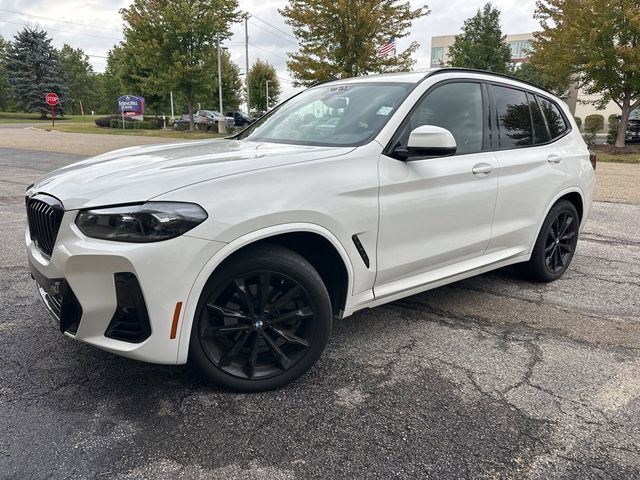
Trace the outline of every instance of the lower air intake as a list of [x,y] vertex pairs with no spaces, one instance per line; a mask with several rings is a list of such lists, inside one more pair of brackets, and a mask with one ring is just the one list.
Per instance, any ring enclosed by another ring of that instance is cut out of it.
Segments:
[[148,313],[142,292],[137,278],[132,272],[114,273],[115,286],[117,302],[117,308],[111,321],[105,332],[105,336],[113,339],[133,343],[140,343],[148,338],[151,334],[151,328]]

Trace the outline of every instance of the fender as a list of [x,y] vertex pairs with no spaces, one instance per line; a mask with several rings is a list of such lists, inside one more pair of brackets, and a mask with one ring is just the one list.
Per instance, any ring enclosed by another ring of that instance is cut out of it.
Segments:
[[537,240],[544,222],[550,210],[557,201],[562,197],[570,193],[578,193],[581,198],[583,206],[583,217],[581,223],[580,230],[586,219],[586,214],[584,202],[585,197],[584,193],[581,188],[575,186],[571,186],[573,187],[568,187],[556,194],[546,208],[542,217],[539,221],[539,228],[527,253],[530,255]]
[[309,232],[319,234],[331,243],[339,253],[347,269],[348,282],[347,305],[352,294],[354,273],[352,264],[346,250],[339,240],[327,229],[319,225],[311,223],[292,223],[277,225],[254,231],[237,238],[224,246],[205,264],[198,274],[191,288],[183,310],[180,327],[179,344],[177,354],[177,364],[183,364],[187,361],[191,331],[196,309],[200,295],[206,283],[217,267],[233,253],[248,245],[260,240],[280,234],[296,232]]

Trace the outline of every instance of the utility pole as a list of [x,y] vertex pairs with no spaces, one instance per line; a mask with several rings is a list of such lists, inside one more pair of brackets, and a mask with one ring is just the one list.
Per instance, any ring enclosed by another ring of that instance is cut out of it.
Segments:
[[173,122],[174,116],[174,109],[173,96],[172,91],[170,91],[170,95],[171,113],[171,119]]
[[266,112],[268,112],[269,108],[269,86],[270,80],[266,80]]
[[248,32],[248,20],[249,14],[245,12],[244,16],[245,24],[245,67],[246,93],[247,109],[247,113],[250,117],[251,114],[250,103],[250,97],[249,74],[249,67]]
[[221,65],[220,43],[219,38],[219,34],[217,34],[216,37],[217,46],[218,76],[219,105],[219,111],[220,115],[218,122],[218,133],[226,133],[226,123],[223,110],[222,91]]
[[219,101],[219,111],[222,115],[223,113],[222,90],[221,67],[221,59],[220,46],[219,35],[216,35],[217,49],[217,58],[218,66],[217,64],[218,74],[218,81]]

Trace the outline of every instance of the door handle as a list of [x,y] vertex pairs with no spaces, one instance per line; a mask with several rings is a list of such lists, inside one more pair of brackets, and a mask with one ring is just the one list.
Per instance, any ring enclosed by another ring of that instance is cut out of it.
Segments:
[[472,169],[472,173],[475,175],[488,175],[492,170],[492,166],[486,163],[480,163],[475,165]]
[[561,162],[562,158],[561,156],[554,154],[550,154],[547,158],[548,163],[553,164],[558,164]]

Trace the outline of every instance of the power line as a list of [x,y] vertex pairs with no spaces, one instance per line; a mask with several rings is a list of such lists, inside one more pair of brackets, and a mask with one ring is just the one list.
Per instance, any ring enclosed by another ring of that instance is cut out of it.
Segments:
[[292,38],[297,41],[297,38],[289,33],[282,30],[270,24],[270,23],[251,13],[250,16],[260,21],[270,27],[282,33],[287,36]]
[[249,45],[260,50],[269,54],[280,58],[286,61],[290,60],[289,59],[281,55],[265,49],[249,42]]
[[[118,41],[120,41],[120,39],[112,37],[108,37],[83,33],[82,35],[90,37]],[[72,34],[76,34],[79,32],[74,32],[53,28],[47,26],[46,30],[56,31],[58,32]],[[8,23],[20,26],[25,26],[25,22],[15,22],[13,21],[0,19],[0,22]]]
[[297,45],[297,40],[295,43],[294,41],[284,37],[284,36],[277,34],[263,27],[262,27],[254,22],[252,22],[252,26],[253,26],[262,30],[278,38],[287,42],[294,43]]
[[28,17],[38,18],[53,21],[59,23],[65,23],[78,26],[100,30],[111,31],[121,33],[121,31],[119,30],[102,27],[73,22],[64,20],[56,19],[48,17],[36,15],[0,8],[0,11],[11,13]]

